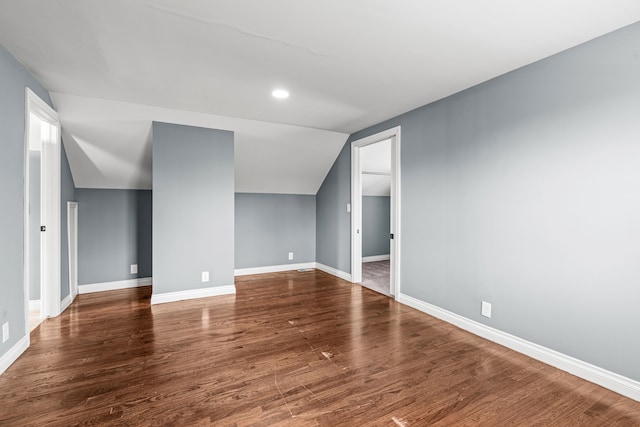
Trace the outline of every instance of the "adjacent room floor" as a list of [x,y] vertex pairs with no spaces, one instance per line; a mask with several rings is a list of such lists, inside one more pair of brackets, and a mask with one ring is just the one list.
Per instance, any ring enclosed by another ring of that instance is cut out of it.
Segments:
[[316,270],[240,277],[236,280],[237,294],[150,306],[151,287],[80,295],[60,317],[46,320],[32,332],[32,345],[0,378],[0,425],[17,426],[121,425],[312,426],[410,426],[445,425],[499,426],[552,425],[640,425],[639,403],[473,335],[370,290]]
[[42,322],[40,306],[35,307],[30,307],[29,314],[29,321],[30,331],[32,331]]
[[362,262],[362,285],[377,292],[390,296],[390,260],[382,260],[384,261],[366,262]]

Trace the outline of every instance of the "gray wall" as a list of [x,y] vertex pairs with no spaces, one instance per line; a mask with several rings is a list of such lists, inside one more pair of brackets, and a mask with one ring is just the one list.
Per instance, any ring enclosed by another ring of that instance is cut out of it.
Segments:
[[[25,336],[25,319],[23,262],[24,202],[24,163],[25,87],[29,87],[46,102],[52,104],[47,91],[4,47],[0,46],[0,145],[2,152],[0,159],[0,197],[4,206],[0,211],[0,222],[3,226],[0,232],[0,324],[10,322],[10,339],[4,343],[0,343],[0,356],[5,354],[9,349]],[[62,219],[66,221],[66,214]]]
[[41,223],[41,202],[40,198],[41,182],[41,151],[30,150],[29,153],[29,233],[29,267],[30,265],[29,278],[30,283],[29,296],[29,300],[40,300],[41,285],[40,281],[41,241],[40,229]]
[[390,254],[390,196],[362,196],[362,257]]
[[351,273],[350,246],[351,242],[350,227],[350,215],[347,211],[347,204],[351,204],[350,143],[347,141],[316,195],[316,261],[325,265],[347,273]]
[[[640,157],[640,24],[633,25],[350,136],[349,142],[401,124],[402,128],[402,293],[628,377],[640,381],[640,340],[634,330],[640,323],[640,264],[637,259],[640,252]],[[334,195],[318,199],[318,210],[334,213],[333,223],[319,222],[318,235],[326,235],[325,246],[343,254],[331,267],[347,264],[349,243],[341,235],[349,220],[337,215],[336,199],[348,191],[349,152],[344,150],[320,192]],[[479,316],[482,299],[493,303],[493,319]],[[317,256],[328,258],[325,248]]]
[[[307,195],[235,193],[235,268],[245,268],[311,262],[315,262],[316,229],[316,197]],[[288,257],[289,252],[294,252],[294,259],[289,262]]]
[[[80,285],[151,277],[152,269],[152,195],[150,190],[92,189],[76,189],[78,205],[78,280]],[[130,264],[138,264],[138,274],[130,274]]]
[[[163,123],[153,122],[153,293],[158,294],[234,284],[234,137],[232,132]],[[202,271],[210,271],[210,283],[201,283]]]

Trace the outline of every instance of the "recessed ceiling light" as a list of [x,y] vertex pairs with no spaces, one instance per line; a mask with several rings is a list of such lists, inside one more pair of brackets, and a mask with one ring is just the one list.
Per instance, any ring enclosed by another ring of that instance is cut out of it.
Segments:
[[272,96],[278,99],[285,99],[289,97],[289,93],[287,90],[281,89],[276,89],[272,91]]

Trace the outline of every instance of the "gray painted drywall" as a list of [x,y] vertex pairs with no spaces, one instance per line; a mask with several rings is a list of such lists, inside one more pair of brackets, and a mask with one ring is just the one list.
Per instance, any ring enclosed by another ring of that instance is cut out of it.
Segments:
[[[234,137],[232,132],[164,123],[153,122],[153,293],[158,294],[234,284]],[[210,280],[207,284],[200,281],[202,271],[209,271]]]
[[40,195],[41,181],[41,151],[30,150],[29,153],[29,239],[29,279],[30,283],[29,296],[29,300],[39,300],[41,290],[40,277],[40,262],[41,258],[40,253],[41,246],[40,239],[41,214],[40,210],[41,206]]
[[362,257],[390,254],[390,197],[386,196],[362,196]]
[[9,349],[25,336],[25,298],[23,266],[24,200],[24,167],[25,87],[29,87],[46,102],[52,104],[47,91],[4,47],[0,45],[0,145],[2,152],[0,156],[0,197],[4,206],[0,211],[0,221],[3,225],[0,232],[0,324],[10,322],[10,339],[4,343],[0,343],[0,356],[6,354]]
[[[246,268],[310,262],[315,262],[316,230],[316,196],[305,195],[271,194],[235,193],[235,268]],[[288,252],[294,252],[294,260],[288,260]]]
[[[640,264],[637,259],[640,250],[640,147],[640,24],[633,25],[352,135],[348,142],[401,125],[402,221],[402,293],[635,380],[640,380],[640,341],[634,329],[640,322]],[[344,224],[319,227],[318,234],[331,234],[331,241],[345,257],[338,262],[347,263],[349,243],[335,231]],[[335,162],[346,170],[331,172],[341,177],[342,193],[349,189],[347,151]],[[480,317],[481,300],[493,303],[493,318]],[[318,198],[318,213],[329,208]]]
[[[80,285],[151,277],[152,241],[152,195],[150,190],[94,189],[76,189],[78,207],[78,281]],[[130,274],[130,264],[138,264],[138,274]]]
[[350,145],[349,141],[344,146],[321,186],[316,196],[316,260],[320,263],[346,273],[351,273],[350,246],[351,242],[350,229],[350,214],[347,210],[347,204],[351,204]]
[[75,201],[75,187],[64,145],[61,145],[61,191],[60,195],[61,199],[60,210],[61,208],[60,244],[61,248],[60,257],[61,264],[60,273],[61,277],[60,286],[61,287],[60,296],[61,300],[70,295],[69,271],[68,218],[68,209],[67,202],[71,201]]

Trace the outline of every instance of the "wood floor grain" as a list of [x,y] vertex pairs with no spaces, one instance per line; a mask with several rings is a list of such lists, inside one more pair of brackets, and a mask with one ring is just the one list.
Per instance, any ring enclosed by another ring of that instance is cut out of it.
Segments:
[[369,290],[318,271],[278,273],[236,279],[237,295],[150,306],[150,287],[81,295],[61,317],[45,321],[33,331],[31,348],[0,377],[0,426],[128,425],[135,426],[435,426],[459,425],[468,426],[640,426],[640,403],[631,400],[472,335]]

